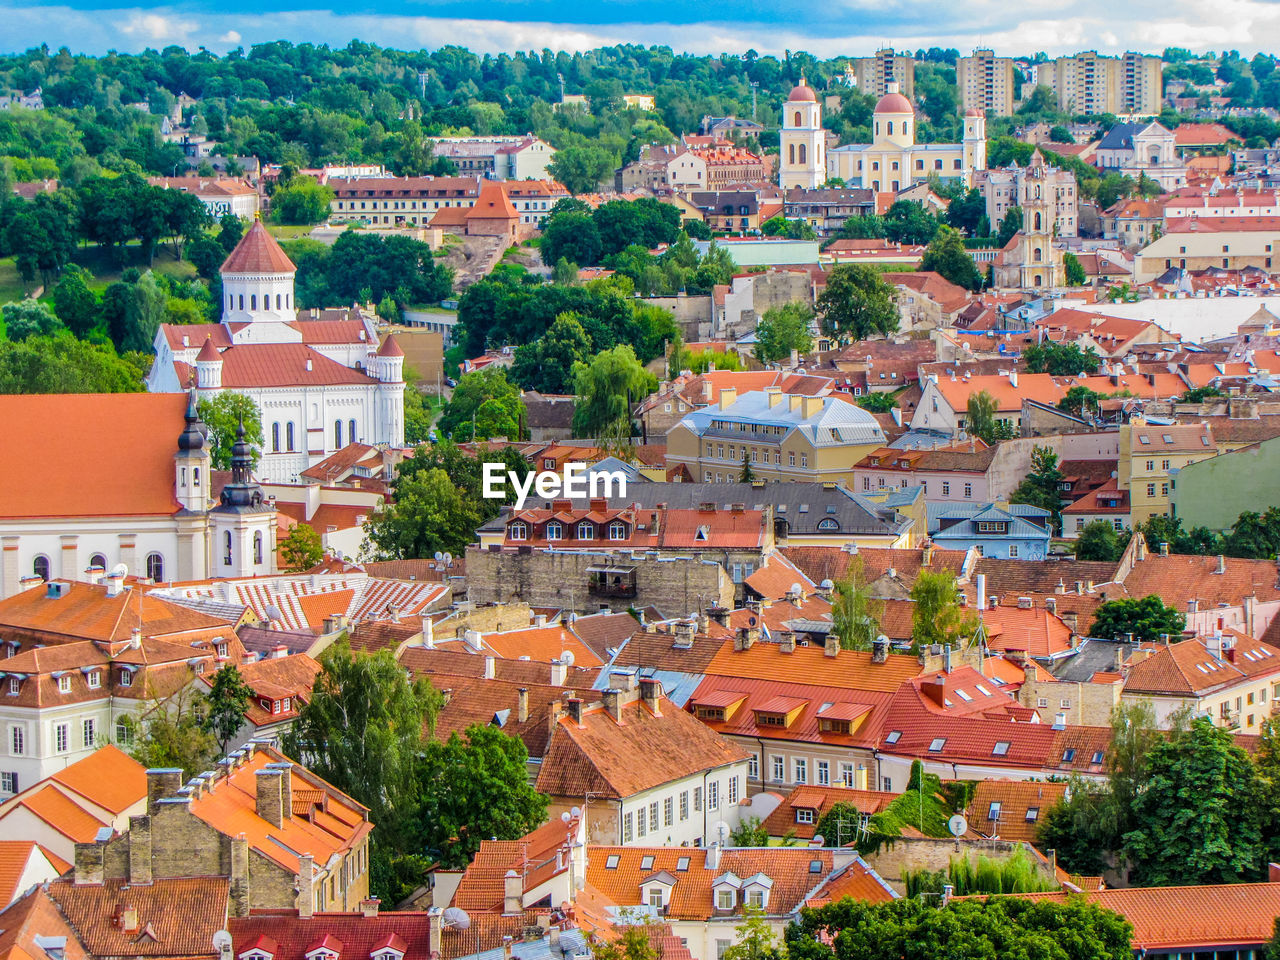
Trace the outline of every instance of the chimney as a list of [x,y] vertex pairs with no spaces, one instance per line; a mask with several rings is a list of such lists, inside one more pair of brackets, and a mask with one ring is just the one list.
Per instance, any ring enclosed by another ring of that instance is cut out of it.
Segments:
[[783,395],[780,387],[773,386],[765,388],[768,408],[772,409],[782,402]]
[[759,628],[752,626],[738,628],[737,639],[734,646],[735,650],[749,650],[759,638]]
[[1116,643],[1114,654],[1113,668],[1115,672],[1120,672],[1124,666],[1125,660],[1125,647]]
[[529,710],[529,693],[528,688],[521,687],[518,691],[518,706],[517,711],[518,721],[522,723],[527,722]]
[[623,720],[621,712],[621,691],[612,687],[603,691],[602,698],[604,706],[606,711],[616,723],[622,724]]
[[1056,614],[1057,606],[1057,602],[1056,598],[1051,596],[1045,599],[1045,607],[1046,611],[1052,614]]
[[804,419],[809,419],[816,416],[821,413],[825,405],[823,397],[804,396],[802,402],[801,414]]
[[504,876],[504,891],[503,916],[519,915],[523,909],[523,882],[521,876],[513,869],[509,869]]
[[538,628],[544,628],[547,624],[547,618],[545,614],[539,614],[534,617],[533,627]]
[[1136,544],[1135,559],[1137,562],[1141,562],[1146,559],[1147,549],[1145,538],[1138,535]]
[[122,592],[124,577],[120,574],[112,572],[106,575],[106,593],[107,597],[116,597]]
[[705,402],[709,404],[713,398],[713,383],[709,377],[704,376],[703,389],[704,398]]
[[441,953],[442,939],[442,908],[433,906],[428,909],[428,957],[439,957]]
[[143,814],[130,817],[128,836],[129,882],[133,885],[152,883],[152,851],[151,816]]
[[840,649],[840,643],[838,638],[828,633],[824,645],[824,657],[834,658],[838,656]]
[[564,687],[567,681],[567,673],[568,665],[557,658],[551,662],[551,675],[550,682],[552,686]]
[[574,697],[566,699],[566,706],[571,720],[578,726],[582,727],[582,714],[583,702],[581,698]]
[[737,398],[737,391],[735,387],[723,387],[720,392],[718,405],[720,409],[725,409],[735,403]]
[[923,683],[920,688],[922,693],[930,699],[934,701],[939,707],[945,707],[945,675],[939,674],[930,682]]
[[707,615],[709,619],[715,622],[720,626],[724,627],[728,626],[730,612],[728,608],[718,607],[711,607],[707,609]]
[[675,639],[672,646],[677,649],[690,649],[694,646],[695,628],[695,624],[690,621],[679,621],[674,626],[674,633]]
[[173,796],[181,788],[183,772],[181,768],[150,768],[146,770],[147,784],[147,811],[148,815],[154,815],[160,799]]
[[486,656],[484,659],[484,671],[483,675],[485,679],[494,679],[496,675],[496,658],[492,656]]
[[662,684],[657,678],[645,677],[640,679],[640,696],[650,711],[656,716],[661,716],[660,701],[663,691]]
[[[230,879],[228,899],[229,915],[241,917],[248,916],[250,907],[249,845],[245,836],[241,834],[230,841]],[[311,888],[307,887],[308,904],[312,898]]]
[[1219,575],[1225,574],[1226,570],[1225,558],[1224,555],[1218,555],[1215,569],[1213,572]]
[[434,634],[433,630],[434,626],[433,620],[428,616],[422,616],[422,646],[427,649],[434,649]]
[[297,904],[298,914],[300,918],[308,919],[312,917],[315,905],[314,888],[314,858],[310,853],[299,856],[299,866]]
[[368,919],[377,918],[379,911],[380,901],[378,898],[370,897],[360,901],[359,906],[363,918]]
[[874,664],[882,664],[887,662],[889,643],[887,638],[878,637],[872,641],[872,653],[871,662]]
[[779,636],[779,652],[785,654],[793,654],[796,646],[795,633],[792,631],[782,631]]
[[256,771],[256,813],[276,827],[283,826],[282,770],[266,767]]
[[1066,713],[1059,711],[1055,716],[1054,722],[1052,726],[1052,730],[1061,730],[1065,729],[1066,723]]
[[714,871],[719,869],[721,849],[719,840],[711,842],[707,848],[704,865],[706,870]]
[[1161,542],[1159,545],[1159,555],[1163,557],[1169,556],[1169,548],[1170,546],[1168,542]]
[[1194,614],[1198,612],[1198,599],[1189,599],[1187,602],[1187,612],[1190,614]]
[[952,649],[949,643],[943,648],[943,671],[948,674],[951,672],[952,666],[951,660],[952,654]]
[[106,845],[112,835],[111,827],[101,827],[94,841],[76,843],[74,850],[74,883],[78,885],[92,884],[101,885],[104,879],[104,861]]

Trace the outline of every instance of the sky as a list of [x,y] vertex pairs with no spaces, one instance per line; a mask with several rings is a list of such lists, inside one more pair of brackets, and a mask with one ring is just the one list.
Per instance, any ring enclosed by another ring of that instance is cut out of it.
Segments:
[[623,0],[593,4],[578,0],[492,0],[485,4],[459,0],[351,0],[339,9],[324,9],[313,0],[274,0],[267,10],[261,0],[184,0],[153,6],[125,6],[118,0],[73,0],[57,3],[17,3],[0,0],[0,51],[16,52],[42,43],[88,53],[131,52],[173,44],[223,53],[238,46],[281,39],[343,46],[352,39],[404,49],[459,44],[480,53],[538,49],[579,50],[622,42],[667,45],[678,51],[698,54],[741,53],[751,48],[765,55],[800,49],[821,57],[868,54],[887,44],[902,51],[934,46],[958,48],[963,54],[977,46],[992,46],[1001,55],[1068,54],[1090,48],[1109,55],[1131,49],[1157,53],[1169,45],[1200,49],[1280,52],[1280,3],[1275,0],[1138,0],[1126,4],[1108,0],[833,0],[807,4],[761,0]]

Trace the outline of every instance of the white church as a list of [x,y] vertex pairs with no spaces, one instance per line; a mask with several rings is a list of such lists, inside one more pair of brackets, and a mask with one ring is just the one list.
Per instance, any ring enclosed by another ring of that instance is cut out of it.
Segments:
[[380,346],[372,319],[359,310],[298,311],[293,297],[296,267],[260,221],[256,221],[222,265],[223,315],[220,324],[162,325],[155,339],[156,358],[146,385],[152,393],[178,393],[193,388],[200,399],[231,391],[249,396],[259,407],[265,437],[256,473],[261,482],[297,483],[301,472],[351,443],[404,446],[404,353],[390,335]]

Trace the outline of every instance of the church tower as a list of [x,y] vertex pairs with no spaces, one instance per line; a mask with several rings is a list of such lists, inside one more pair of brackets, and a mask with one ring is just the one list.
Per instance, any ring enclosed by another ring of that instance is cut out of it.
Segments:
[[821,122],[821,110],[815,93],[802,76],[799,83],[790,93],[783,107],[782,127],[780,133],[780,186],[784,191],[796,187],[811,189],[820,186],[827,181],[825,151],[826,135]]
[[232,451],[232,477],[221,493],[219,505],[209,512],[212,560],[209,576],[223,578],[237,578],[269,574],[275,571],[275,534],[277,518],[275,507],[264,502],[261,486],[252,478],[251,452],[242,422],[238,428]]
[[986,147],[987,143],[985,128],[985,114],[979,109],[971,109],[966,112],[963,122],[963,130],[962,145],[964,182],[966,186],[972,186],[974,181],[974,172],[987,169]]
[[257,322],[291,322],[296,320],[296,309],[293,298],[296,267],[258,218],[226,259],[220,269],[223,286],[223,322],[228,323]]
[[1065,270],[1062,252],[1054,248],[1055,204],[1046,180],[1046,168],[1042,154],[1037,148],[1033,153],[1023,178],[1019,199],[1023,218],[1022,229],[1018,235],[1021,264],[1020,286],[1025,289],[1051,288],[1065,283]]
[[174,516],[177,538],[177,560],[176,575],[178,580],[198,580],[206,578],[208,566],[209,505],[212,488],[212,470],[205,425],[201,421],[198,413],[195,390],[190,390],[185,417],[185,427],[178,439],[178,449],[174,456],[175,468],[175,496],[182,509]]

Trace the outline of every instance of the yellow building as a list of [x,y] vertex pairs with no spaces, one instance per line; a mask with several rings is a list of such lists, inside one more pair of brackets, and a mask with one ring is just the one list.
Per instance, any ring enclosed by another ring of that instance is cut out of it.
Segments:
[[827,179],[840,178],[849,186],[858,186],[880,192],[896,192],[933,176],[946,180],[958,180],[967,186],[971,185],[974,171],[986,168],[985,116],[978,110],[968,111],[965,116],[962,142],[949,144],[916,144],[916,115],[910,100],[899,91],[896,83],[889,82],[889,91],[877,102],[872,119],[873,143],[841,145],[827,152]]
[[998,116],[1006,116],[1013,113],[1014,95],[1014,71],[1012,58],[996,57],[991,49],[976,49],[971,57],[961,57],[957,62],[957,84],[962,100],[962,107],[966,110],[972,109]]
[[683,468],[692,481],[733,482],[741,476],[744,460],[750,464],[752,475],[761,480],[850,482],[853,465],[886,442],[883,433],[872,414],[838,396],[807,396],[783,394],[778,387],[744,393],[740,399],[735,388],[722,388],[718,402],[690,413],[667,432],[667,468]]
[[1170,489],[1170,471],[1218,455],[1209,424],[1150,424],[1140,417],[1120,428],[1120,445],[1118,463],[1118,481],[1120,488],[1130,491],[1131,522],[1134,527],[1154,516],[1167,516],[1171,514]]

